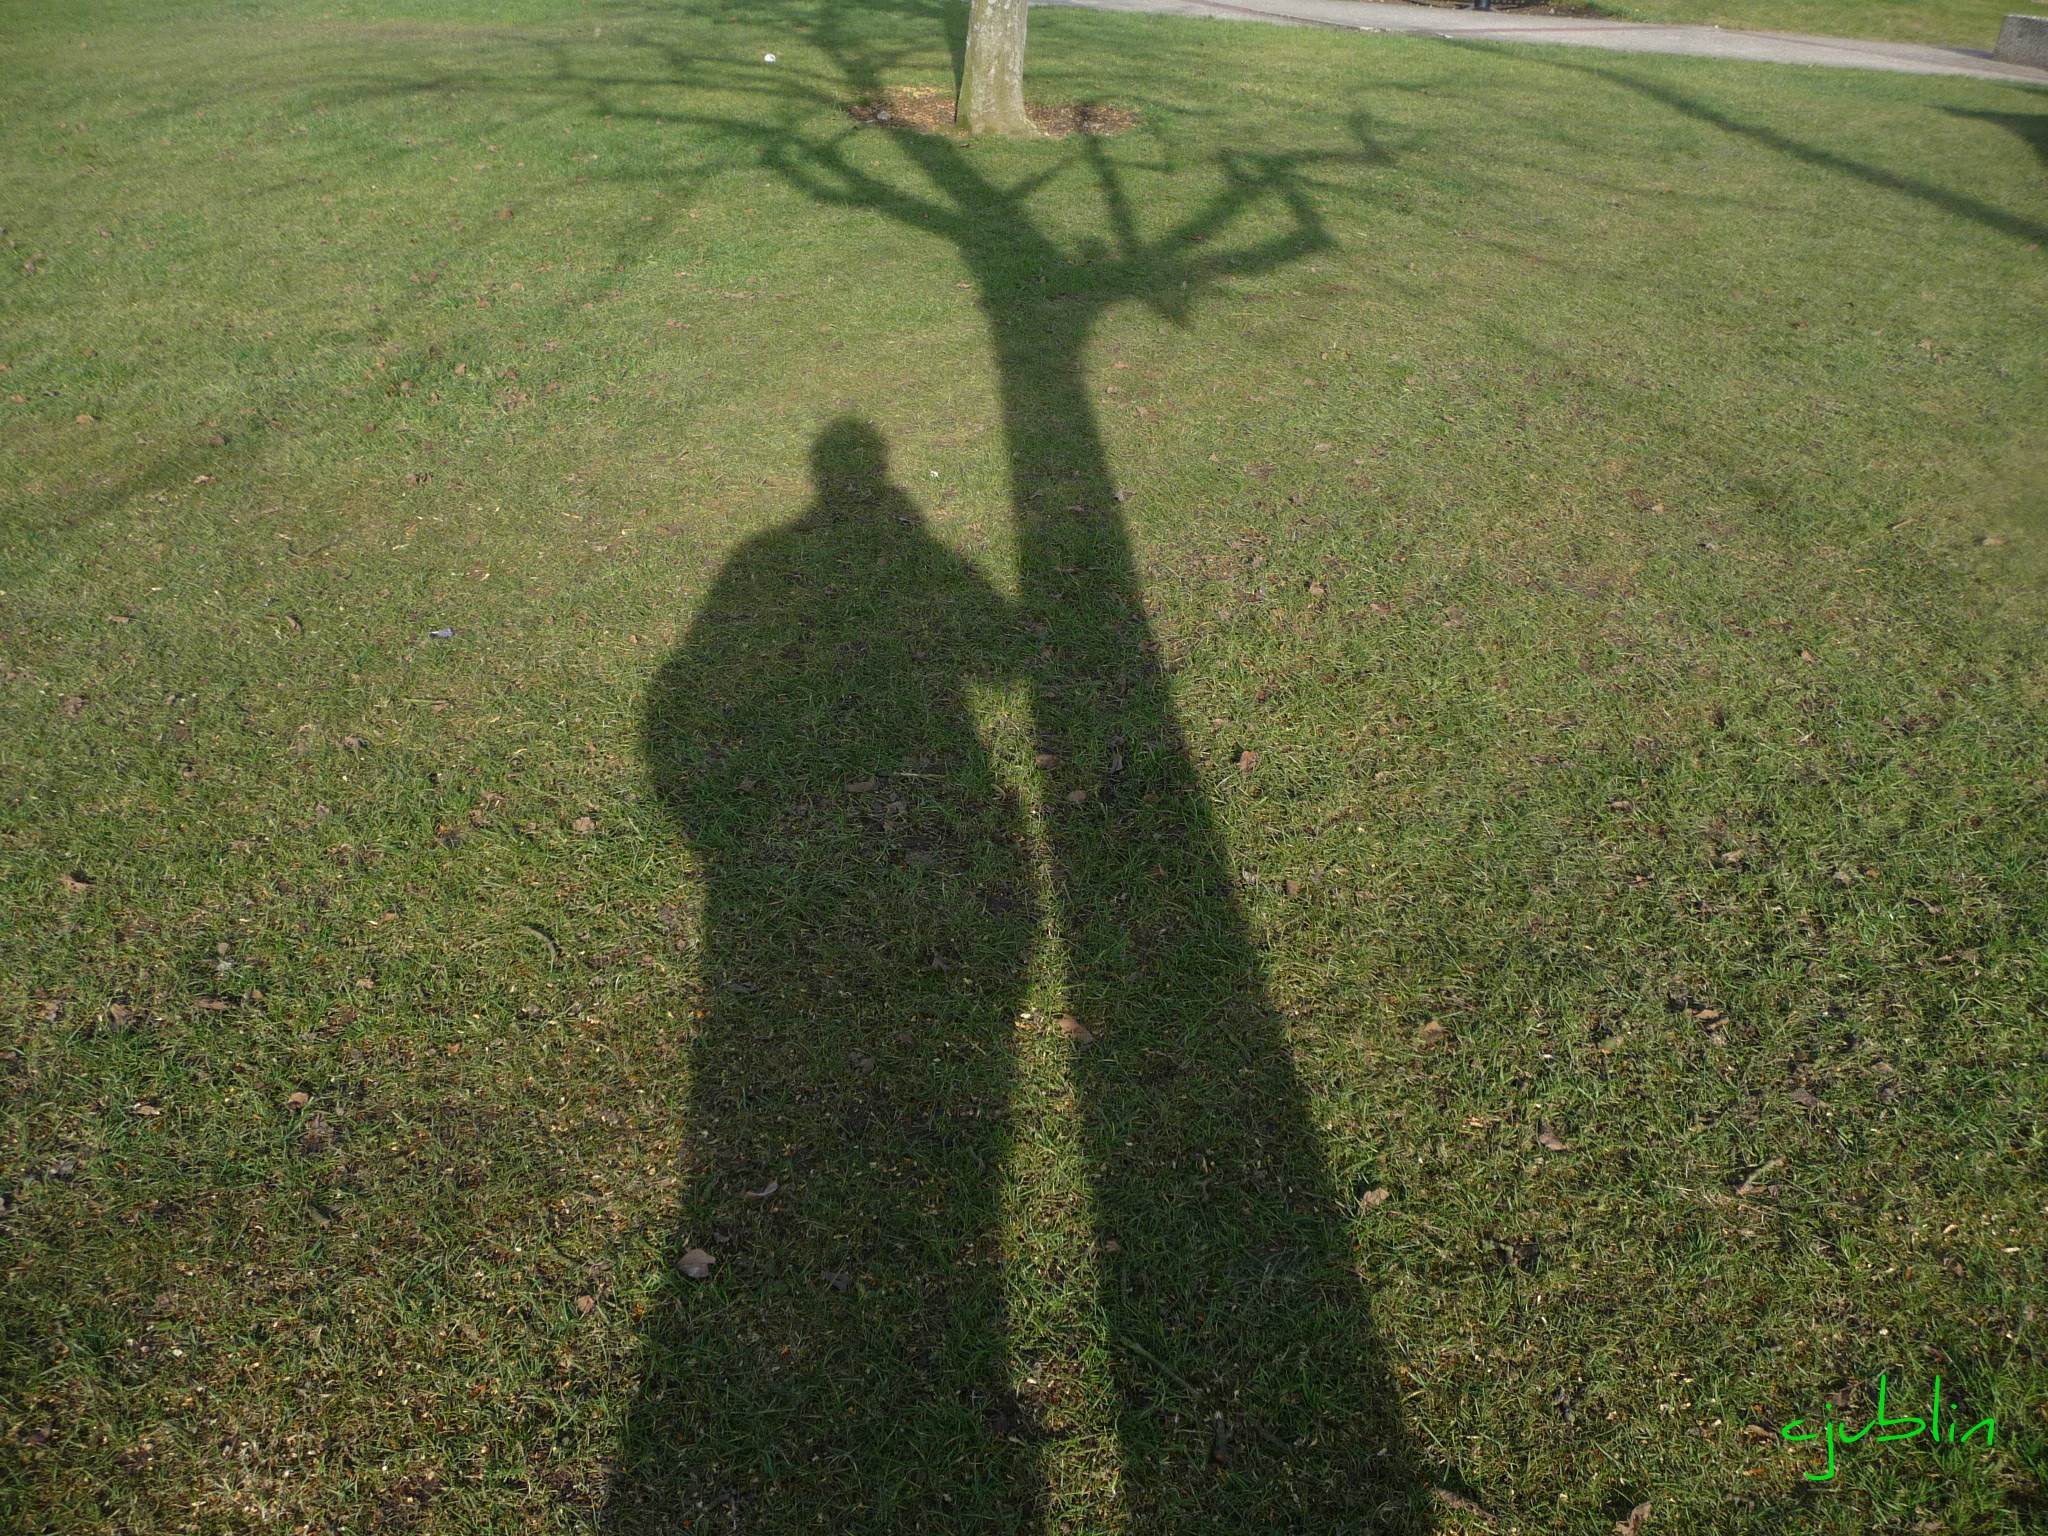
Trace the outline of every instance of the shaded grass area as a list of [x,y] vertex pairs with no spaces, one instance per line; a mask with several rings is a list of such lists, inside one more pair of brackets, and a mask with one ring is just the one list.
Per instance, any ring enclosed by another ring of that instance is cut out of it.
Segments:
[[[1673,1529],[2019,1529],[2041,1509],[2043,810],[2042,252],[2038,96],[1997,86],[1514,53],[1052,12],[1034,23],[1034,92],[1137,111],[1116,140],[967,148],[934,163],[842,110],[863,87],[947,83],[947,12],[743,10],[368,5],[17,12],[4,69],[0,827],[5,855],[6,1494],[12,1515],[47,1529],[801,1527],[834,1489],[833,1519],[881,1528],[936,1482],[957,1526],[1199,1527],[1244,1498],[1284,1509],[1286,1452],[1315,1428],[1242,1406],[1331,1393],[1314,1308],[1256,1369],[1125,1327],[1131,1282],[1191,1275],[1176,1243],[1266,1230],[1229,1121],[1254,1096],[1172,1060],[1155,1098],[1215,1141],[1116,1169],[1098,1112],[1152,947],[1244,982],[1283,1023],[1320,1167],[1285,1174],[1343,1234],[1401,1443],[1441,1528],[1607,1531],[1645,1498]],[[1110,563],[1122,518],[1151,637],[1178,720],[1040,764],[1046,720],[1073,711],[1101,591],[1060,615],[1046,568]],[[709,831],[660,784],[707,687],[755,675],[716,635],[756,648],[793,709],[753,727],[784,744]],[[1999,1418],[1994,1450],[1862,1445],[1825,1486],[1777,1426],[1872,1404],[1877,1373]],[[794,529],[832,496],[812,450],[848,416],[879,428],[915,579],[844,529],[808,569]],[[733,983],[734,928],[806,917],[834,869],[868,894],[864,917],[771,974],[772,1028]],[[905,1340],[962,1382],[905,1431],[802,1350],[786,1320],[840,1342],[856,1388]],[[1020,419],[1033,338],[1080,346],[1089,421]],[[690,1489],[636,1515],[612,1483],[685,1423]],[[845,1247],[799,1275],[749,1265],[818,1209]],[[806,1029],[835,975],[856,976],[866,1039]],[[953,594],[921,656],[904,661],[905,591]],[[839,708],[860,751],[842,764],[787,727]],[[802,831],[786,864],[732,862],[784,818]],[[716,1371],[664,1356],[717,1309]],[[1118,867],[1144,920],[1064,921],[1078,897],[1115,910]],[[1302,1238],[1253,1256],[1279,1295]],[[864,1176],[899,1151],[915,1180]]]
[[2043,15],[2037,0],[1599,0],[1594,9],[1613,16],[1660,23],[1700,25],[1908,43],[1991,49],[2007,14]]

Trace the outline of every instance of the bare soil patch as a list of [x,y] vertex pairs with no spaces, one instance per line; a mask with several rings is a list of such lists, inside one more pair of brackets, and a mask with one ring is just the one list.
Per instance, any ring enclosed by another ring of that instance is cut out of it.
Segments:
[[[949,92],[933,86],[891,87],[862,96],[846,109],[856,121],[866,125],[922,132],[955,132],[954,96]],[[1138,120],[1134,111],[1095,103],[1026,103],[1026,114],[1041,131],[1052,138],[1074,135],[1107,136],[1132,128]]]
[[[1514,11],[1521,14],[1583,18],[1611,18],[1610,14],[1593,5],[1575,3],[1571,0],[1493,0],[1492,9],[1498,11]],[[1469,0],[1409,0],[1410,3],[1446,9],[1476,9]]]

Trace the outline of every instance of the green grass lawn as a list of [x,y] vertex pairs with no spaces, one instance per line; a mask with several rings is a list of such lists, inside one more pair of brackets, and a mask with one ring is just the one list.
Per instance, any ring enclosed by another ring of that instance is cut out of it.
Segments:
[[1593,9],[1626,19],[1984,49],[1993,47],[2006,14],[2044,15],[2041,0],[1593,0]]
[[[1115,139],[972,145],[854,124],[843,106],[876,86],[948,83],[960,12],[940,5],[687,7],[465,0],[20,4],[0,24],[0,1084],[0,1516],[30,1531],[1397,1530],[1608,1533],[1647,1500],[1645,1531],[2022,1532],[2048,1509],[2048,1167],[2047,350],[2048,96],[2016,87],[1044,11],[1033,23],[1032,92],[1136,111]],[[1867,1418],[1884,1373],[1894,1411],[1996,1418],[1995,1444],[1857,1443],[1825,1463],[1780,1426]]]

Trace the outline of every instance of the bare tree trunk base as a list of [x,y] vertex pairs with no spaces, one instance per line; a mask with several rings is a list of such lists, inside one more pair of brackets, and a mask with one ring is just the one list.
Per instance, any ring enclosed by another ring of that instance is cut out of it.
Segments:
[[1023,138],[1044,137],[1042,133],[1020,107],[1013,111],[992,106],[976,110],[964,101],[956,108],[956,122],[973,135]]
[[1025,138],[1041,136],[1023,108],[1022,79],[1027,27],[1027,0],[972,0],[963,71],[956,107],[956,122],[971,134]]

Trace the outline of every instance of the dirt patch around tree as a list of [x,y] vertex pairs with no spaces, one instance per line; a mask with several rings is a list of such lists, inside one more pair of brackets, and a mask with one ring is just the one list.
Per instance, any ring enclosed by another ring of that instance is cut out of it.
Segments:
[[[931,133],[956,133],[953,93],[929,85],[888,88],[870,93],[851,103],[847,110],[856,121],[864,125]],[[1058,138],[1072,135],[1111,136],[1137,125],[1137,114],[1126,109],[1085,102],[1081,103],[1026,103],[1026,114],[1046,136]]]
[[[1525,15],[1552,16],[1587,19],[1616,19],[1613,14],[1588,4],[1577,3],[1573,0],[1492,0],[1491,10],[1510,11]],[[1412,3],[1443,9],[1476,9],[1471,0],[1408,0]]]

